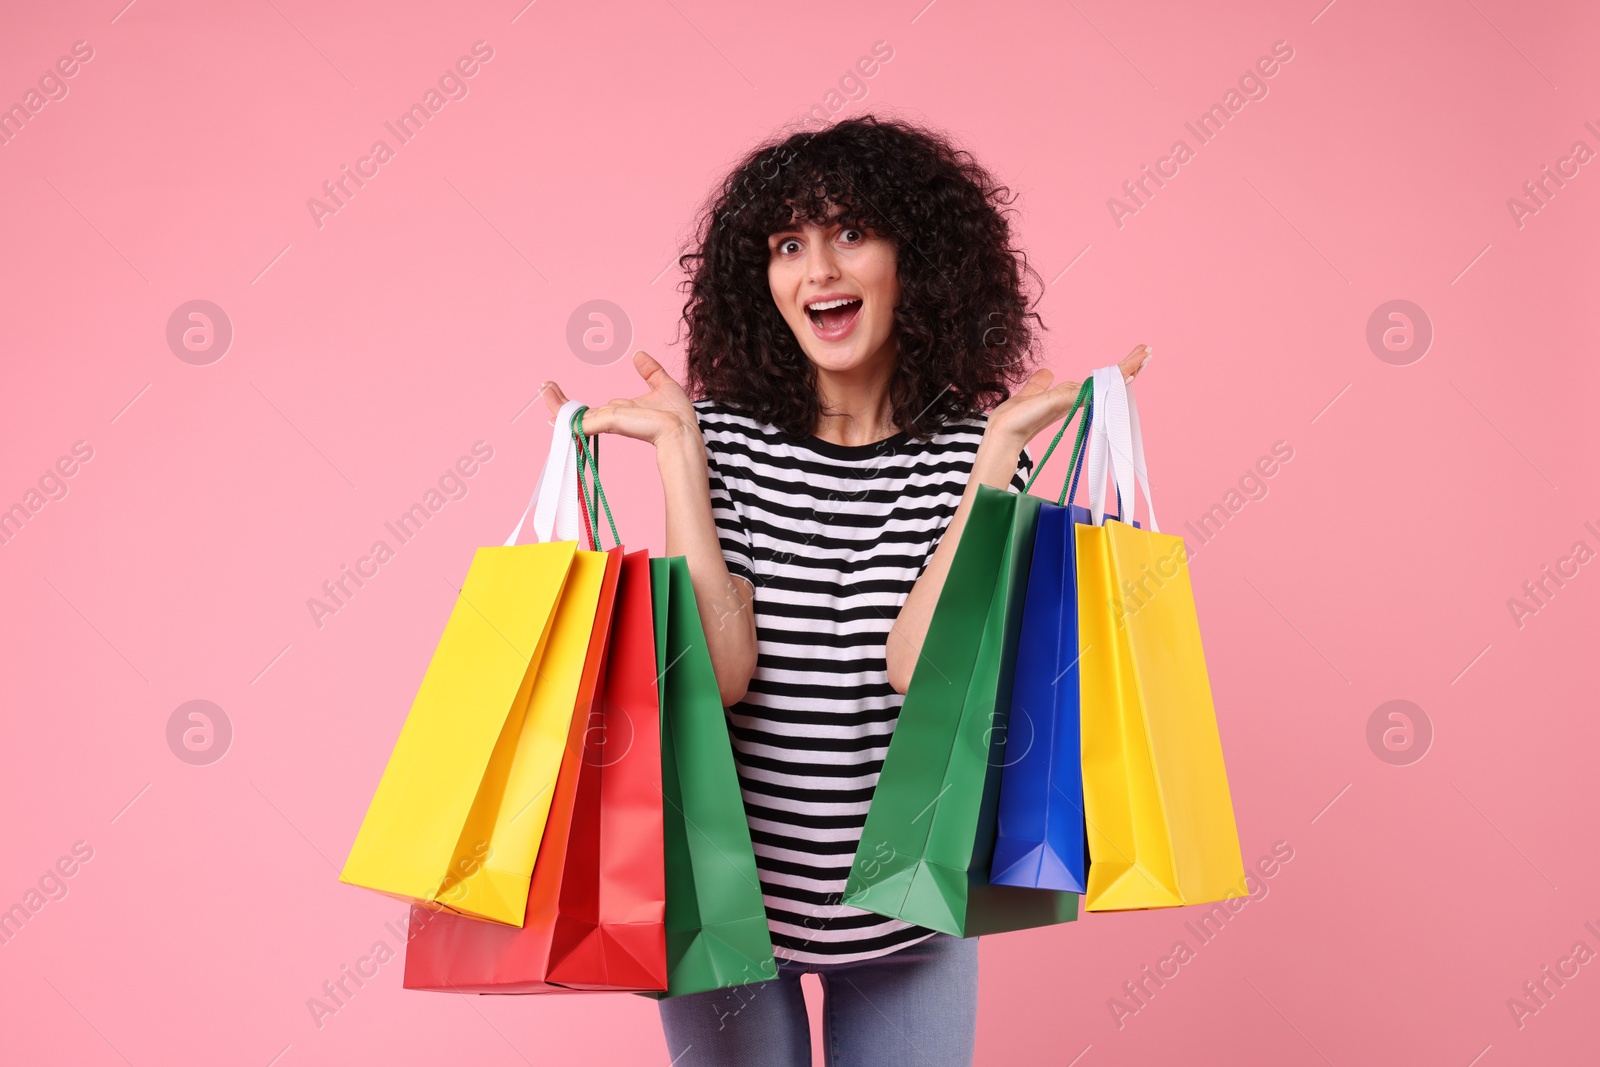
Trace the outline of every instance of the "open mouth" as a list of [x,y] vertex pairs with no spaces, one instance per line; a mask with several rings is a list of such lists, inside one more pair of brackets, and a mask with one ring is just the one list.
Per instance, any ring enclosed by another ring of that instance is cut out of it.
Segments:
[[853,328],[863,306],[862,299],[842,297],[814,302],[806,306],[806,313],[817,336],[825,340],[836,340],[847,336]]

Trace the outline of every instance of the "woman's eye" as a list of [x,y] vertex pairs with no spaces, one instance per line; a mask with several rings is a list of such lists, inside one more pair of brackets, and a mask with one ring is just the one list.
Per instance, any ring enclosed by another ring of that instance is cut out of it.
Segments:
[[861,231],[857,229],[847,229],[841,232],[841,237],[849,243],[855,243],[865,239],[865,234]]
[[777,249],[780,254],[790,254],[798,249],[798,242],[793,239],[785,239],[778,244]]

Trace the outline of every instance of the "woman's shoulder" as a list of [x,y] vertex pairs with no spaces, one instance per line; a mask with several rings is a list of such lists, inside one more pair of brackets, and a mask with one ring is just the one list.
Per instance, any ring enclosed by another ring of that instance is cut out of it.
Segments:
[[737,409],[723,400],[712,397],[703,397],[691,400],[691,405],[698,413],[721,414],[738,414]]
[[970,416],[946,422],[940,431],[945,434],[964,438],[981,438],[987,428],[989,416],[987,412],[981,412]]
[[948,443],[955,444],[961,447],[975,450],[989,427],[989,413],[981,412],[962,418],[946,421],[935,434],[933,439]]
[[723,401],[711,398],[702,398],[691,401],[702,440],[709,455],[715,463],[747,462],[756,457],[767,457],[782,450],[783,439],[777,428]]
[[708,430],[743,436],[760,436],[771,432],[774,428],[724,401],[708,397],[690,401],[703,434]]
[[[989,422],[989,412],[981,412],[967,417],[947,422],[940,432],[945,436],[945,440],[956,443],[963,449],[970,449],[975,453],[977,448],[988,428]],[[1019,451],[1018,466],[1020,471],[1031,472],[1034,464],[1026,446]]]

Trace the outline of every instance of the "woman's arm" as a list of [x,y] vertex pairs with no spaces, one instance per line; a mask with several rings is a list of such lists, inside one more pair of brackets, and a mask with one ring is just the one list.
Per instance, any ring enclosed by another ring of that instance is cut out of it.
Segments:
[[757,648],[753,606],[753,588],[747,580],[731,576],[722,551],[712,512],[706,448],[697,427],[689,426],[667,435],[656,442],[656,455],[665,499],[667,556],[684,555],[687,562],[723,705],[730,706],[743,698],[755,669]]
[[[930,622],[979,484],[986,484],[1002,490],[1009,486],[1024,446],[1046,427],[1065,417],[1082,383],[1067,382],[1051,387],[1052,372],[1044,369],[1036,371],[1016,394],[998,406],[990,415],[961,501],[923,572],[908,595],[886,641],[885,652],[889,683],[903,695],[908,689]],[[1119,365],[1126,381],[1131,381],[1150,359],[1149,345],[1139,345]]]
[[[584,412],[584,431],[589,434],[613,433],[648,442],[654,447],[665,499],[667,556],[685,555],[723,704],[728,706],[743,698],[756,666],[756,639],[752,585],[742,578],[735,580],[726,565],[712,511],[707,453],[694,408],[681,387],[656,360],[641,351],[634,354],[633,365],[650,389],[636,398],[618,398]],[[554,414],[568,400],[556,382],[545,382],[547,404]]]
[[[890,631],[885,650],[889,682],[898,693],[906,692],[932,616],[978,487],[985,484],[1002,490],[1007,488],[1016,473],[1020,455],[1026,441],[992,420],[978,449],[963,497],[922,574],[915,583]],[[1072,384],[1074,395],[1078,385]]]

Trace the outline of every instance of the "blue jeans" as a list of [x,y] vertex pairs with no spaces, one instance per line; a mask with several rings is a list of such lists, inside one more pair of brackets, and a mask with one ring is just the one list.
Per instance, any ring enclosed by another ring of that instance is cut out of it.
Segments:
[[660,1000],[659,1004],[672,1067],[807,1067],[811,1064],[810,1031],[800,978],[807,971],[819,974],[824,992],[823,1035],[827,1067],[971,1067],[975,1044],[978,974],[977,938],[961,939],[938,932],[925,940],[880,957],[857,962],[808,964],[779,959],[777,979]]

